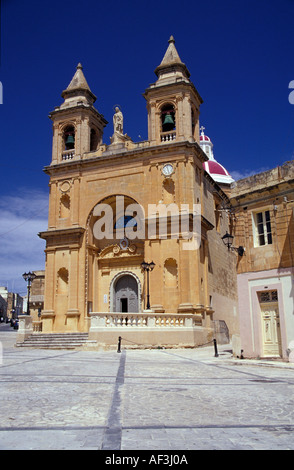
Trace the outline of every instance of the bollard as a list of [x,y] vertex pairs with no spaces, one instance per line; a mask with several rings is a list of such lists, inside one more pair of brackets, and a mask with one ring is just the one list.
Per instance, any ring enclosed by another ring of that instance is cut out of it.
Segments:
[[219,357],[218,351],[217,348],[217,343],[215,338],[213,341],[214,343],[215,357]]
[[121,336],[119,336],[118,339],[118,346],[117,353],[121,353]]

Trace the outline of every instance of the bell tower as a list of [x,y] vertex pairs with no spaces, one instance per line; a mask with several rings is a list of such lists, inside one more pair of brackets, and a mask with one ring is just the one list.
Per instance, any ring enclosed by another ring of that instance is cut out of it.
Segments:
[[160,65],[155,69],[155,73],[158,77],[157,81],[153,84],[145,91],[144,96],[147,102],[148,118],[148,139],[152,145],[177,141],[186,141],[199,143],[199,111],[200,105],[203,101],[190,79],[190,74],[186,66],[181,60],[175,46],[175,41],[172,35],[169,40],[169,45]]
[[81,159],[83,154],[89,152],[97,150],[102,142],[103,130],[107,123],[103,116],[93,107],[96,97],[91,91],[84,75],[82,66],[79,62],[76,72],[67,88],[63,91],[61,96],[64,98],[64,102],[53,110],[49,116],[53,122],[53,130],[52,165],[57,164],[71,160],[77,160]]

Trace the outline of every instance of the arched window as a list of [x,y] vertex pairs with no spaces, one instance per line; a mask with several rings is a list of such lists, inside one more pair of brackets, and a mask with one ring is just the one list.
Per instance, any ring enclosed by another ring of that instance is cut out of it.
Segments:
[[163,180],[163,202],[166,204],[172,203],[174,202],[175,190],[175,185],[174,181],[170,178]]
[[69,195],[65,194],[61,196],[60,203],[60,218],[68,218],[70,213],[70,199]]
[[57,293],[60,294],[67,294],[68,292],[68,284],[69,274],[67,269],[63,267],[59,269],[57,279]]
[[75,148],[75,130],[73,126],[67,126],[65,130],[64,131],[63,140],[64,138],[64,149],[66,150],[70,150]]
[[123,215],[125,216],[121,216],[116,222],[114,226],[114,230],[129,227],[137,227],[137,222],[135,218],[131,216],[127,215]]
[[90,136],[90,151],[94,151],[97,150],[98,146],[98,134],[96,130],[95,129],[91,129]]
[[195,131],[197,120],[196,113],[194,109],[192,107],[191,111],[191,115],[192,129],[192,134],[194,137]]
[[164,264],[164,282],[166,287],[172,287],[176,288],[178,284],[178,269],[176,260],[172,258],[167,258]]

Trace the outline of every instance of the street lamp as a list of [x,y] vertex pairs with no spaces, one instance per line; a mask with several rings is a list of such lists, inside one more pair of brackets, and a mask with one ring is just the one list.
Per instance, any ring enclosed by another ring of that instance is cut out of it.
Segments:
[[142,269],[147,272],[147,310],[150,310],[150,302],[149,285],[149,272],[153,270],[155,266],[155,264],[153,261],[150,263],[148,263],[144,261],[141,264]]
[[242,246],[236,247],[232,246],[233,240],[235,238],[226,231],[226,234],[222,237],[223,243],[227,246],[228,250],[233,250],[238,252],[238,255],[242,257],[245,251],[245,248]]
[[27,301],[27,315],[30,315],[29,303],[30,297],[30,293],[31,285],[32,281],[36,278],[36,275],[34,273],[28,272],[29,273],[24,273],[22,276],[27,283],[28,296]]

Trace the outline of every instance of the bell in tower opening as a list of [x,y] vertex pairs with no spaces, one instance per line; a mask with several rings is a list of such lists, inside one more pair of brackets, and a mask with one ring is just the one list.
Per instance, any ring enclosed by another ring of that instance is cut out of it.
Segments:
[[65,150],[70,150],[75,148],[75,135],[74,128],[72,127],[68,127],[65,131],[64,135],[65,141]]
[[162,126],[162,132],[168,132],[175,129],[175,114],[174,109],[172,105],[168,105],[163,107],[161,112]]

